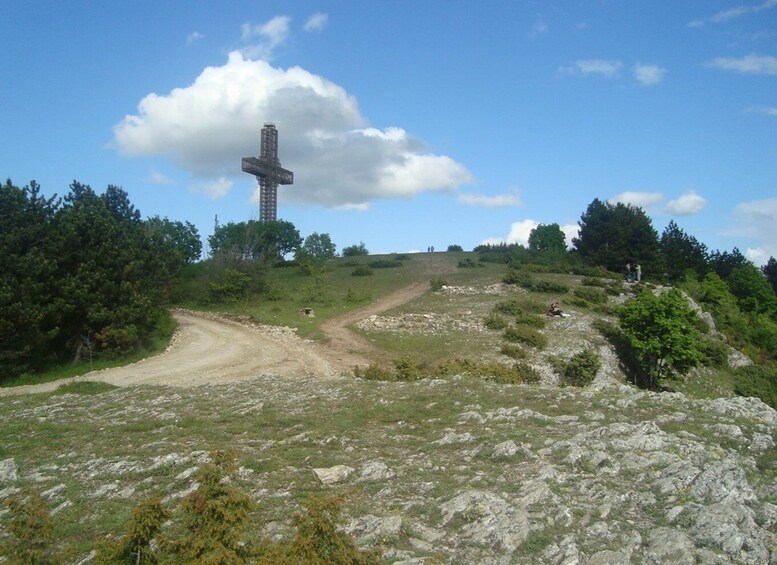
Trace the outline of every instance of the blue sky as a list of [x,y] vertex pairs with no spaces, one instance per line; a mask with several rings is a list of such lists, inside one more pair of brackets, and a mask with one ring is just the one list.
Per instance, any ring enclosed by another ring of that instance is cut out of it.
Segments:
[[523,243],[537,223],[559,223],[571,237],[583,211],[594,198],[638,204],[650,215],[659,234],[671,219],[714,251],[738,248],[759,265],[777,251],[777,0],[734,1],[380,1],[71,1],[1,0],[0,5],[0,72],[5,81],[0,92],[0,174],[20,186],[36,179],[47,194],[64,193],[75,178],[101,192],[109,184],[122,186],[145,217],[156,215],[194,222],[204,239],[212,233],[216,214],[221,224],[258,218],[256,179],[240,171],[240,158],[259,153],[259,134],[264,121],[277,124],[281,165],[295,172],[295,185],[280,187],[278,218],[293,222],[303,235],[328,232],[339,248],[363,241],[371,252],[402,252],[503,241]]

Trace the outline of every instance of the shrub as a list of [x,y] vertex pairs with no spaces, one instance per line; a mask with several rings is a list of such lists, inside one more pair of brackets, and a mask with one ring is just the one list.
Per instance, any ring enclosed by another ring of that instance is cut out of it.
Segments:
[[369,276],[373,275],[374,271],[370,267],[362,265],[357,267],[352,271],[351,276]]
[[369,253],[363,241],[358,244],[356,244],[343,248],[341,254],[343,257],[364,256],[368,255]]
[[510,300],[498,302],[494,307],[493,311],[496,312],[507,315],[516,316],[525,312],[525,308],[524,303],[515,299],[510,299]]
[[567,385],[583,387],[589,385],[594,379],[601,366],[601,362],[597,353],[592,350],[588,349],[574,355],[565,365],[562,376],[562,384]]
[[402,261],[398,260],[379,259],[369,262],[369,266],[375,269],[386,268],[393,268],[402,267],[403,265]]
[[393,361],[396,373],[397,380],[402,381],[414,381],[421,380],[424,376],[422,366],[406,356]]
[[7,537],[0,542],[0,555],[5,556],[9,565],[37,564],[46,564],[51,563],[48,546],[52,538],[52,526],[50,513],[45,500],[34,490],[12,496],[5,501],[10,517],[6,527]]
[[598,288],[586,287],[577,287],[573,292],[574,296],[582,299],[592,304],[605,304],[608,300],[607,294],[602,290]]
[[121,538],[101,540],[96,547],[96,562],[106,564],[120,564],[133,562],[142,563],[153,563],[157,561],[157,554],[152,548],[152,541],[158,533],[166,520],[170,518],[170,512],[163,507],[161,500],[157,497],[151,497],[140,502],[133,511],[131,521],[127,524],[125,533]]
[[484,324],[486,328],[493,330],[501,330],[507,327],[508,323],[506,319],[502,316],[495,312],[491,312],[484,320]]
[[569,288],[565,285],[551,281],[541,280],[537,280],[531,285],[530,290],[534,292],[547,293],[553,293],[564,294],[568,292]]
[[440,277],[435,277],[430,280],[430,284],[432,292],[436,292],[442,289],[443,287],[448,285],[447,281]]
[[514,268],[510,268],[507,274],[504,276],[503,280],[504,284],[517,285],[528,289],[532,288],[533,280],[530,274],[522,270]]
[[504,339],[511,342],[518,342],[526,344],[539,349],[546,347],[548,339],[542,334],[530,327],[522,325],[518,326],[512,326],[507,328],[504,333]]
[[447,252],[463,252],[463,248],[459,245],[453,244],[454,245],[449,245],[447,248]]
[[516,316],[514,321],[516,325],[523,325],[531,327],[540,329],[545,327],[547,323],[547,316],[543,317],[533,314],[523,312],[519,312]]
[[461,261],[458,262],[458,268],[475,268],[479,266],[480,265],[476,263],[470,258],[466,258],[465,260]]
[[370,381],[387,381],[392,382],[397,380],[395,373],[388,369],[379,365],[373,363],[365,367],[360,367],[358,366],[354,367],[354,377]]
[[513,359],[519,360],[520,359],[525,359],[527,356],[527,352],[523,348],[516,346],[508,344],[504,344],[501,348],[500,352],[504,355]]
[[541,380],[541,374],[531,366],[526,363],[517,363],[516,368],[521,372],[523,379],[526,384],[538,384]]
[[725,344],[714,338],[705,337],[700,340],[699,345],[701,356],[701,364],[717,368],[725,368],[728,364],[728,348]]
[[295,515],[292,522],[296,529],[296,535],[286,547],[285,558],[265,556],[265,563],[290,563],[369,565],[378,565],[381,561],[382,550],[378,549],[368,550],[360,550],[352,537],[343,531],[344,522],[341,517],[342,499],[335,497],[309,498],[305,505],[305,512]]
[[739,368],[733,371],[735,393],[741,396],[757,397],[773,408],[777,409],[777,370],[775,369],[760,365],[753,365]]

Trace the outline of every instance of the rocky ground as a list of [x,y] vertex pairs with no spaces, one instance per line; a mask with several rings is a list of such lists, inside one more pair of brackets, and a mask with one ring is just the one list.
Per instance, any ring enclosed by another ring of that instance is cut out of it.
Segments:
[[[358,358],[360,350],[343,332],[337,354],[317,371],[285,372],[282,359],[272,368],[213,384],[194,386],[130,386],[96,394],[27,394],[0,398],[0,502],[27,486],[42,491],[54,515],[56,545],[64,563],[89,563],[94,540],[120,527],[139,498],[159,493],[170,507],[195,488],[195,470],[213,448],[234,447],[241,467],[236,480],[258,503],[252,536],[288,536],[291,517],[309,494],[336,494],[345,498],[346,529],[364,546],[381,545],[387,563],[539,563],[543,564],[700,563],[777,564],[777,412],[755,399],[735,398],[695,400],[678,393],[645,393],[625,384],[612,353],[583,315],[574,316],[543,330],[557,337],[546,354],[567,356],[580,347],[596,347],[605,362],[593,385],[585,390],[550,386],[557,377],[540,355],[533,362],[546,373],[543,386],[499,385],[466,377],[405,383],[366,382],[340,376],[330,365]],[[479,327],[460,328],[459,323],[479,324],[479,318],[453,308],[443,314],[360,312],[364,331],[487,331]],[[287,333],[278,337],[292,356],[313,346]],[[496,285],[472,292],[498,296],[510,290]],[[260,341],[265,328],[251,328],[248,342]],[[468,296],[469,286],[442,291]]]

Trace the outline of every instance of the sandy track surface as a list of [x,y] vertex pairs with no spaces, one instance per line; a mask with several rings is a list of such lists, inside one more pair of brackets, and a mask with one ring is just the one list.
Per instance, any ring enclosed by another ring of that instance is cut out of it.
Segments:
[[48,383],[0,389],[0,396],[53,391],[62,384],[81,381],[103,381],[117,386],[150,385],[195,386],[206,384],[220,384],[250,379],[263,374],[287,376],[318,376],[322,378],[337,376],[359,365],[367,364],[369,355],[375,353],[375,348],[366,340],[350,331],[348,326],[360,320],[401,305],[422,295],[428,288],[428,284],[417,283],[408,286],[369,305],[328,320],[322,326],[328,343],[320,344],[303,340],[288,328],[256,325],[241,319],[214,314],[180,310],[173,312],[179,326],[168,349],[160,354],[127,366],[96,371],[80,376]]

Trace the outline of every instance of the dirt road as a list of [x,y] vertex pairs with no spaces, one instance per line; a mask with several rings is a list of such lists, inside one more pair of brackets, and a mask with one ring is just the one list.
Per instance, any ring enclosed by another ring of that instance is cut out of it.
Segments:
[[130,365],[88,373],[84,375],[48,383],[0,389],[0,396],[50,391],[67,382],[88,381],[101,381],[120,386],[148,384],[155,385],[192,386],[223,383],[246,380],[262,374],[274,374],[283,376],[314,375],[324,378],[336,376],[349,371],[356,365],[368,364],[368,356],[375,353],[375,348],[362,338],[349,330],[348,326],[360,320],[396,307],[419,297],[429,288],[427,283],[415,283],[381,299],[374,303],[326,321],[322,327],[327,343],[315,343],[303,340],[290,329],[255,325],[224,316],[182,310],[174,312],[179,325],[170,346],[165,352]]

